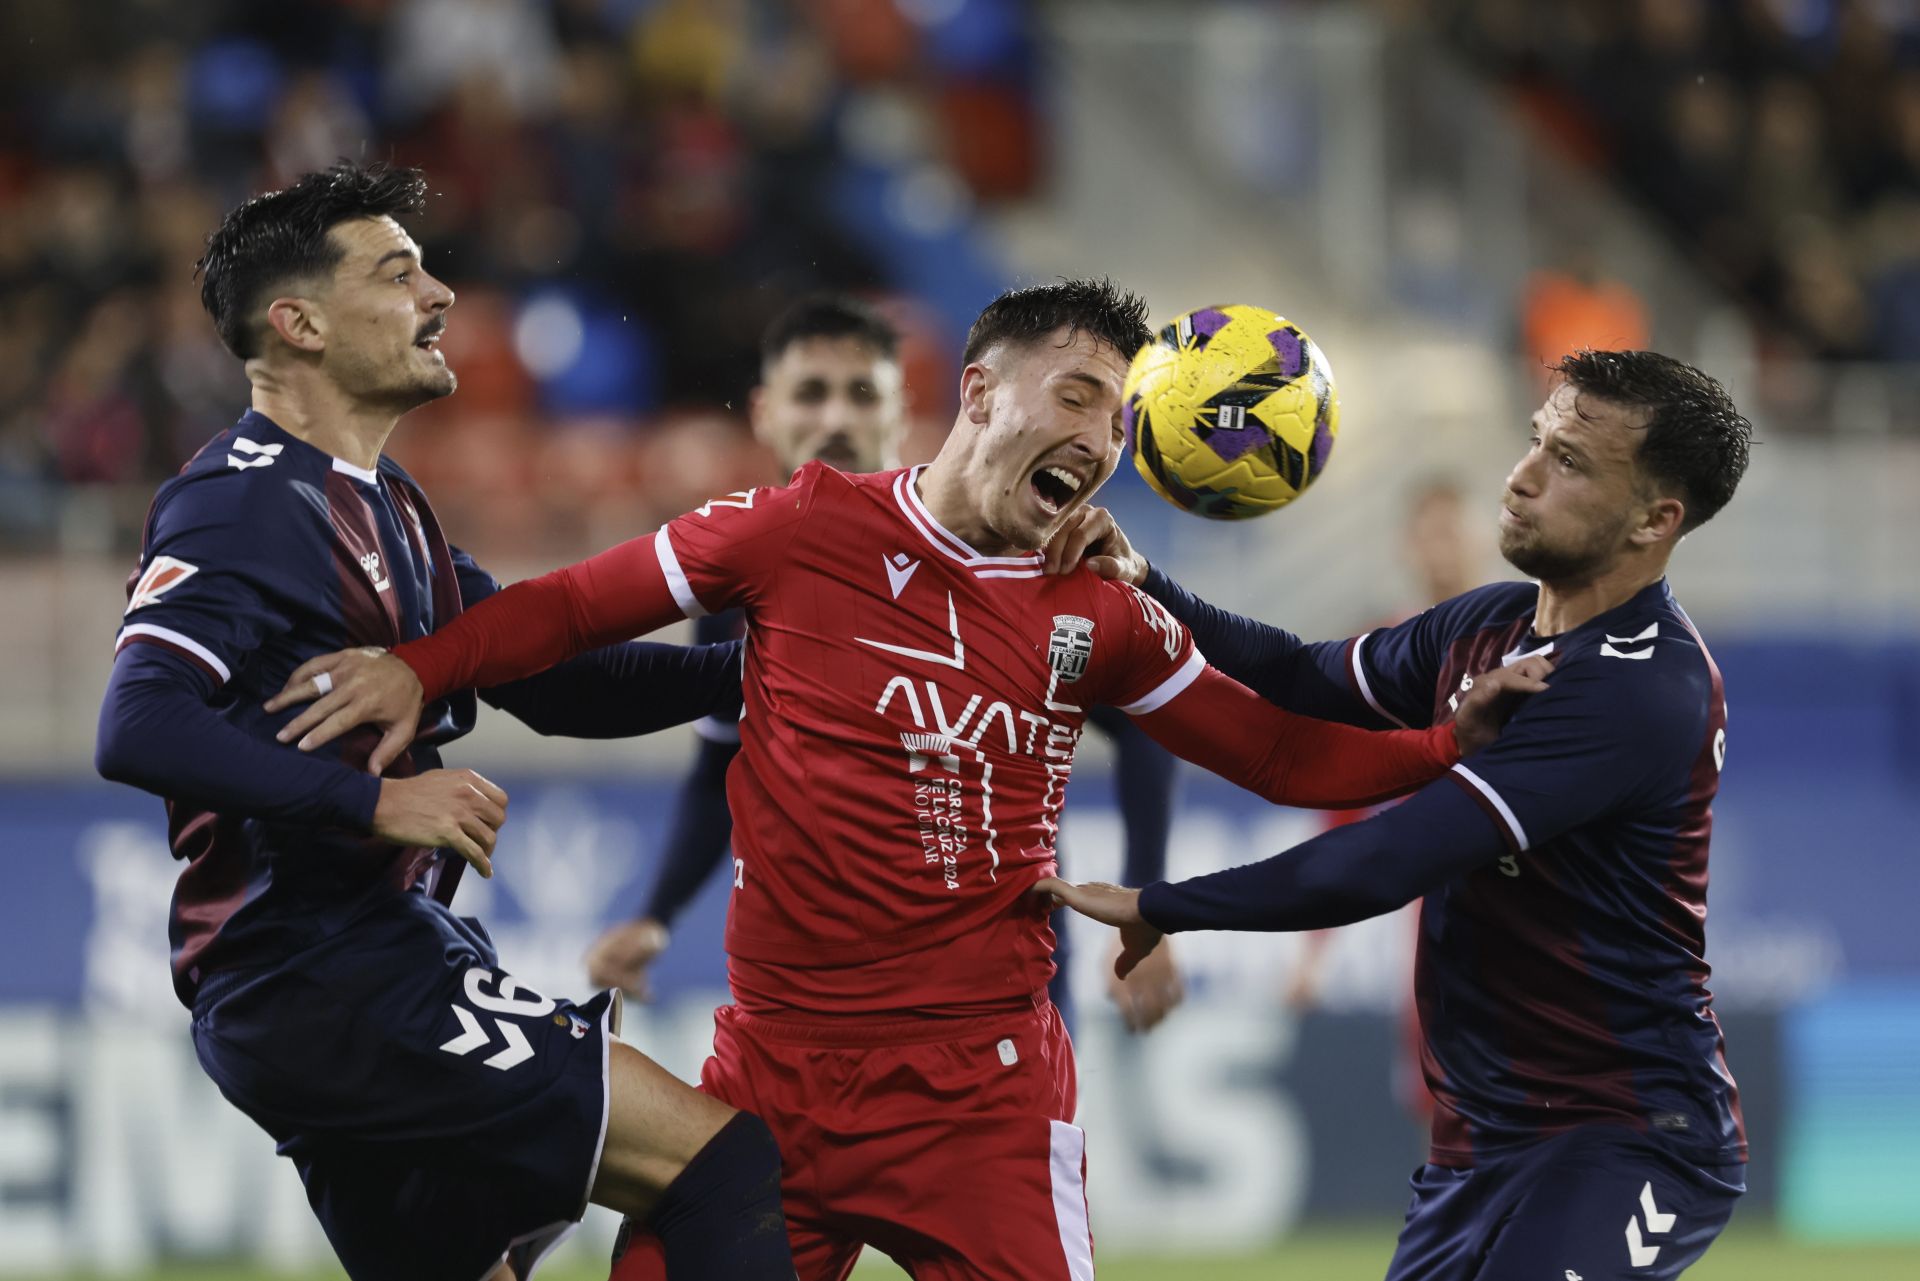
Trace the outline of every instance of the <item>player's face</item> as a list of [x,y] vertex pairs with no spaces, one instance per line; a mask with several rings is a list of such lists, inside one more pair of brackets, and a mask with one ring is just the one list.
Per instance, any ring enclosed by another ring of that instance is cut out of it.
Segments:
[[858,337],[806,337],[789,344],[765,369],[763,383],[753,396],[752,416],[755,435],[776,453],[789,474],[808,461],[818,460],[846,472],[871,472],[895,465],[904,422],[901,366]]
[[401,411],[452,393],[458,382],[437,347],[455,294],[423,268],[420,247],[390,216],[350,220],[328,232],[344,252],[321,306],[326,322],[325,367],[340,386],[356,399],[390,405]]
[[1531,419],[1530,446],[1508,477],[1499,522],[1500,548],[1506,560],[1531,577],[1560,582],[1589,578],[1609,568],[1630,546],[1629,533],[1643,523],[1650,498],[1638,474],[1636,455],[1644,429],[1639,413],[1590,395],[1579,395],[1570,383],[1561,384]]
[[1114,471],[1122,446],[1121,393],[1127,362],[1116,349],[1087,335],[1062,329],[1036,342],[992,349],[963,375],[963,420],[976,431],[965,462],[970,494],[980,505],[981,522],[1006,548],[1029,551],[1044,547],[1066,519],[1085,504]]

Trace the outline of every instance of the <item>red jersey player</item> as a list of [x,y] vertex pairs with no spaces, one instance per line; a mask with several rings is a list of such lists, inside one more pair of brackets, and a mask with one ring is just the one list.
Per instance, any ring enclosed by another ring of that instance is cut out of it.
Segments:
[[[422,696],[539,670],[566,654],[712,610],[743,607],[749,621],[741,754],[728,775],[737,856],[726,937],[734,1004],[720,1009],[703,1088],[763,1116],[782,1144],[788,1224],[802,1281],[844,1278],[864,1244],[875,1245],[921,1277],[1076,1281],[1093,1276],[1071,1046],[1044,989],[1052,969],[1048,905],[1029,892],[1055,866],[1054,836],[1087,708],[1117,704],[1173,751],[1279,803],[1324,807],[1363,805],[1411,790],[1490,737],[1501,694],[1540,686],[1511,671],[1474,687],[1464,730],[1372,733],[1289,715],[1208,666],[1181,625],[1143,593],[1089,573],[1047,576],[1038,550],[1111,473],[1119,458],[1121,386],[1128,355],[1148,338],[1141,302],[1102,283],[1069,282],[1013,292],[991,303],[969,334],[957,421],[938,458],[926,467],[854,476],[809,463],[786,486],[729,495],[585,562],[511,587],[436,634],[393,651],[342,651],[295,671],[286,694],[319,699],[285,731],[315,745],[360,722],[388,727],[375,766],[407,741]],[[639,1246],[615,1270],[621,1278],[664,1274]]]

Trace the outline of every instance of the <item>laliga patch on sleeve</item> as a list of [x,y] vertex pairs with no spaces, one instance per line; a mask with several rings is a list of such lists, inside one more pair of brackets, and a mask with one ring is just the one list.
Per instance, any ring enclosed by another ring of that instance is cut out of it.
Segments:
[[162,555],[154,558],[141,575],[132,592],[125,614],[129,614],[142,607],[156,602],[167,593],[198,572],[198,567],[175,558]]

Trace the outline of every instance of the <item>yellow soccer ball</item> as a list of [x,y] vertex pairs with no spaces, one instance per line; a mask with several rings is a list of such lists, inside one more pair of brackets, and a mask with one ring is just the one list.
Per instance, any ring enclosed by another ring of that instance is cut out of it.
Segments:
[[1332,371],[1322,351],[1298,326],[1263,308],[1238,304],[1194,310],[1164,328],[1133,358],[1123,389],[1122,420],[1137,470],[1156,493],[1182,509],[1210,519],[1245,519],[1276,510],[1302,494],[1326,466],[1338,428],[1339,406]]

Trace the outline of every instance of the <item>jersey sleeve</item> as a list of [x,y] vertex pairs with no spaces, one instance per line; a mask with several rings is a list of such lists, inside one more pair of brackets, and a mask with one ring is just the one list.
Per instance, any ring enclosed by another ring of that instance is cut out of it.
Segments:
[[139,566],[129,585],[128,600],[115,648],[116,654],[131,644],[161,645],[186,660],[206,678],[205,694],[226,684],[264,642],[293,629],[294,612],[282,586],[293,578],[287,562],[300,554],[283,512],[250,519],[249,508],[260,501],[263,490],[246,487],[236,474],[185,484],[161,497],[151,517]]
[[1163,604],[1128,584],[1110,582],[1101,584],[1093,659],[1102,661],[1095,699],[1136,717],[1158,709],[1192,684],[1206,664],[1187,628]]
[[1549,676],[1549,689],[1526,699],[1495,742],[1455,765],[1448,776],[1493,822],[1512,853],[1523,852],[1629,805],[1657,804],[1684,794],[1692,768],[1704,745],[1712,702],[1711,678],[1696,652],[1676,643],[1642,665],[1600,655],[1583,657]]
[[686,616],[696,618],[749,604],[759,597],[783,560],[799,528],[819,498],[823,484],[834,484],[838,478],[824,464],[810,463],[800,469],[787,486],[758,488],[713,499],[663,526],[656,537],[656,548],[670,591]]

